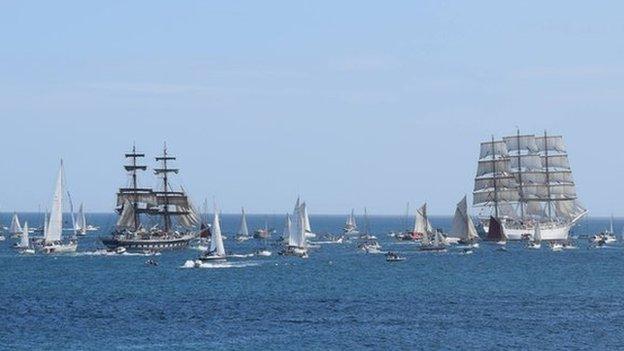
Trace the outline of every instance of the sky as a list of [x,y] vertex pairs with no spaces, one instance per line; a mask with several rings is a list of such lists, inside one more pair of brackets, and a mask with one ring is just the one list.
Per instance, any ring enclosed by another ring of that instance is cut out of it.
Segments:
[[[414,206],[427,200],[430,214],[452,214],[456,203],[472,189],[481,140],[520,132],[564,134],[581,202],[595,215],[623,214],[624,170],[621,141],[624,123],[624,3],[620,1],[348,1],[4,1],[0,5],[0,146],[3,156],[0,193],[2,211],[27,211],[50,206],[59,158],[64,158],[67,185],[75,202],[83,202],[89,211],[112,212],[117,188],[126,184],[123,155],[134,143],[151,157],[145,162],[151,167],[165,140],[181,171],[173,183],[184,186],[196,203],[215,198],[223,212],[236,212],[244,205],[249,213],[283,213],[290,211],[298,194],[305,199],[312,214],[346,214],[354,207],[360,213],[365,205],[371,214],[402,214],[407,200]],[[144,184],[155,185],[153,174],[144,174]]]

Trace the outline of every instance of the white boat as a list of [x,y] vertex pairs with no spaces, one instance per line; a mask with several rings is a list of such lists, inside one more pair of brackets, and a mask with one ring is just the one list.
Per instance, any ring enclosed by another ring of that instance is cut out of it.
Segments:
[[252,238],[249,234],[245,211],[244,208],[241,208],[242,213],[241,218],[241,222],[239,230],[235,238],[236,241],[241,242],[249,240]]
[[125,247],[121,246],[120,246],[116,248],[115,249],[115,253],[119,254],[123,254],[126,253],[127,249]]
[[16,237],[22,234],[23,230],[18,217],[17,213],[14,212],[12,218],[11,223],[9,229],[9,234],[14,237]]
[[352,209],[351,212],[346,221],[345,226],[343,229],[344,234],[347,235],[358,235],[359,233],[357,226],[356,219],[354,215],[354,209]]
[[31,249],[31,247],[29,239],[29,231],[28,224],[29,223],[25,222],[23,228],[23,232],[21,236],[20,241],[19,243],[15,244],[15,248],[20,250],[24,250]]
[[256,255],[259,256],[268,257],[272,255],[272,252],[266,249],[261,249],[256,252]]
[[78,213],[76,217],[76,223],[75,230],[77,235],[81,236],[85,236],[87,233],[89,227],[87,223],[83,204],[81,203],[79,207],[79,209]]
[[292,217],[291,227],[289,231],[289,239],[286,248],[279,253],[282,255],[287,255],[298,256],[303,258],[307,258],[308,252],[308,244],[306,238],[305,214],[307,211],[305,202],[300,203],[298,198]]
[[534,232],[532,241],[528,242],[527,248],[532,249],[540,249],[541,247],[541,232],[539,223],[537,223],[534,227]]
[[453,220],[451,232],[449,236],[446,239],[447,244],[457,243],[474,247],[478,247],[477,241],[479,238],[478,234],[471,217],[469,216],[467,208],[467,198],[465,195],[461,201],[457,204]]
[[212,234],[209,251],[205,253],[198,259],[201,261],[226,261],[226,255],[225,251],[222,237],[220,220],[219,216],[219,212],[215,204],[214,218],[213,221],[212,230]]
[[50,217],[46,227],[44,239],[42,244],[39,248],[42,252],[47,254],[66,253],[71,253],[76,251],[77,247],[77,241],[73,239],[67,240],[63,240],[62,236],[63,214],[64,177],[63,176],[63,163],[61,159],[61,164],[59,168],[52,204],[52,209],[50,213]]
[[610,225],[608,230],[605,230],[591,237],[590,240],[592,243],[602,245],[616,242],[617,240],[615,233],[614,235],[613,222],[613,216],[611,216],[610,221]]
[[550,247],[552,251],[562,251],[563,249],[563,244],[558,242],[551,242]]
[[360,240],[377,240],[377,237],[371,234],[370,231],[370,225],[367,213],[367,209],[365,207],[364,209],[364,222],[365,224],[364,231],[359,237]]
[[526,240],[532,236],[535,224],[539,222],[542,240],[567,240],[571,228],[588,212],[578,201],[567,153],[561,136],[549,136],[545,132],[543,136],[523,135],[518,131],[515,136],[505,137],[501,140],[493,140],[482,143],[473,193],[473,205],[481,209],[482,224],[485,231],[489,232],[489,215],[499,220],[508,240]]

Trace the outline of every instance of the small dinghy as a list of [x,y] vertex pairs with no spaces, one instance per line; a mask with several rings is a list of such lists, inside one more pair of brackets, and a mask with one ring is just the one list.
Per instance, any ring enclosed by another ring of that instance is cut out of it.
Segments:
[[400,256],[396,253],[392,252],[388,252],[386,255],[386,261],[389,262],[399,262],[404,261],[407,259],[404,257]]
[[125,247],[121,246],[120,246],[116,248],[114,252],[117,254],[122,254],[126,252],[127,251]]

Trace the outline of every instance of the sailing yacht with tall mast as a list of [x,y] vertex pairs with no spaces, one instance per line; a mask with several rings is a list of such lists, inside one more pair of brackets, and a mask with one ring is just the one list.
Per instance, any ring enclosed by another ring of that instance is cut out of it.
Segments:
[[215,204],[214,213],[214,217],[212,227],[212,234],[210,246],[209,250],[204,253],[199,259],[201,261],[226,261],[226,253],[224,247],[221,229],[221,226],[219,212]]
[[305,220],[306,206],[305,202],[301,203],[297,198],[297,202],[291,218],[292,218],[289,234],[288,242],[286,248],[278,254],[285,255],[298,256],[304,258],[308,258],[308,247],[306,239]]
[[[123,166],[130,176],[130,187],[120,188],[117,194],[117,205],[116,210],[119,215],[114,231],[110,236],[101,238],[102,243],[112,250],[124,249],[130,251],[159,251],[186,248],[191,240],[195,238],[197,233],[194,229],[199,224],[199,218],[183,188],[178,191],[173,190],[170,181],[170,176],[179,172],[178,168],[171,168],[171,162],[177,159],[170,155],[165,143],[162,155],[154,158],[160,163],[160,167],[154,169],[154,173],[160,178],[163,187],[159,190],[139,186],[138,179],[138,172],[147,170],[147,166],[137,163],[141,158],[145,157],[145,153],[139,153],[134,146],[130,153],[125,154],[126,158],[130,160],[130,164]],[[150,228],[145,226],[151,224]]]
[[236,241],[241,242],[248,240],[252,238],[249,234],[249,232],[246,217],[245,209],[241,208],[242,213],[241,218],[241,222],[239,230],[235,238]]
[[48,254],[65,253],[75,252],[77,248],[77,241],[74,236],[68,240],[62,238],[63,224],[63,200],[65,192],[64,187],[64,169],[63,162],[61,159],[61,162],[58,173],[53,197],[52,206],[49,219],[45,228],[45,233],[43,241],[38,248],[44,253]]
[[446,251],[446,241],[442,234],[437,230],[433,230],[432,226],[428,218],[427,211],[427,203],[425,203],[416,211],[416,221],[414,233],[420,234],[421,238],[421,244],[419,249],[423,251]]
[[486,232],[490,231],[490,224],[493,218],[500,223],[500,228],[506,239],[513,240],[530,239],[534,233],[534,225],[539,222],[542,240],[567,240],[570,229],[588,212],[578,201],[567,153],[561,136],[550,136],[545,131],[543,136],[521,135],[518,130],[515,136],[508,136],[496,141],[493,136],[490,141],[481,143],[481,147],[473,195],[473,205],[480,209],[481,224]]

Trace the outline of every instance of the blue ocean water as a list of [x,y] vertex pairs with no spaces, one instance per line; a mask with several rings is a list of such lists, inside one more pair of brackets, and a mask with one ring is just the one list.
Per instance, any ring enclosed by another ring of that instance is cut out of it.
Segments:
[[[198,251],[188,250],[158,255],[159,267],[145,265],[145,256],[100,256],[87,254],[99,246],[96,236],[106,234],[114,222],[114,216],[92,214],[88,219],[102,228],[79,241],[79,254],[64,256],[19,256],[11,247],[13,239],[0,243],[0,348],[8,350],[35,349],[66,350],[202,350],[221,349],[244,350],[275,349],[526,349],[621,349],[624,342],[624,302],[622,290],[624,286],[623,245],[619,243],[610,248],[588,249],[586,240],[578,239],[578,249],[560,252],[526,250],[519,244],[510,244],[508,252],[498,251],[496,245],[483,244],[470,256],[454,251],[443,253],[420,253],[413,244],[396,242],[385,234],[401,228],[402,217],[370,217],[371,226],[384,248],[400,252],[408,258],[405,262],[387,263],[383,256],[358,252],[356,244],[326,245],[312,251],[308,260],[291,257],[270,256],[241,259],[226,268],[182,269],[184,261],[197,257]],[[317,233],[337,232],[344,222],[345,216],[311,216],[313,228]],[[575,230],[575,235],[589,234],[608,227],[608,219],[595,218],[583,221]],[[239,244],[229,235],[225,249],[237,253],[252,253],[260,244],[254,240]],[[281,232],[283,216],[248,216],[251,228],[263,227],[266,219]],[[224,232],[233,233],[238,227],[238,215],[225,215],[223,219]],[[448,230],[451,220],[445,217],[433,217],[433,225]],[[33,226],[42,221],[39,214],[22,215]],[[8,224],[9,214],[2,214],[2,223]],[[618,219],[616,225],[618,234],[624,222]]]

